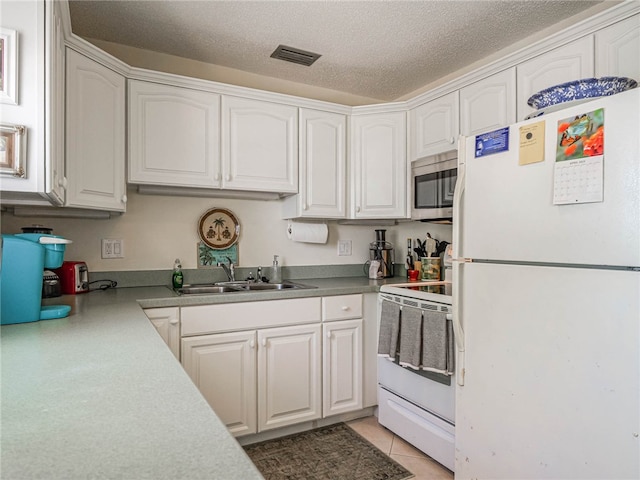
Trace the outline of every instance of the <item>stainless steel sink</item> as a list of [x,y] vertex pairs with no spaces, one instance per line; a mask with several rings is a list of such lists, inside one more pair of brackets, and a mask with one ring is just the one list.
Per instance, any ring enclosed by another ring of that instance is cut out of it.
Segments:
[[185,285],[181,288],[175,291],[180,295],[196,295],[228,293],[238,293],[256,291],[272,291],[298,289],[306,289],[317,288],[312,286],[291,282],[271,283],[240,281],[238,282],[221,282],[214,284],[191,284]]
[[286,289],[307,288],[314,288],[307,286],[302,286],[297,284],[289,283],[273,283],[275,284],[267,283],[250,283],[243,287],[247,290],[282,290]]
[[176,290],[178,294],[182,295],[203,294],[213,294],[224,293],[241,292],[244,290],[240,287],[236,288],[231,286],[222,285],[202,284],[195,285],[185,285],[181,288]]

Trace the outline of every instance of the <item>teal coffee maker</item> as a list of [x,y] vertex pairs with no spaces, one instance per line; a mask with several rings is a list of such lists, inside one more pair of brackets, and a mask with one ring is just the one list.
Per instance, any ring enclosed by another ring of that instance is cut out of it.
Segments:
[[1,312],[0,325],[31,322],[65,317],[69,315],[71,307],[66,305],[41,306],[43,278],[44,269],[58,268],[62,265],[66,246],[71,241],[55,235],[35,233],[26,233],[13,235],[2,235],[0,273],[0,292]]

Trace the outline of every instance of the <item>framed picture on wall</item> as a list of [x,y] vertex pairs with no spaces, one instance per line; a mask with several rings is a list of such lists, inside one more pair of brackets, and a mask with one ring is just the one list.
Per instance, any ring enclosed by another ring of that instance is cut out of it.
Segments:
[[18,36],[16,31],[0,27],[0,103],[18,105],[18,43]]
[[12,125],[0,124],[0,174],[16,177],[26,177],[25,165],[26,143],[26,127],[22,126]]

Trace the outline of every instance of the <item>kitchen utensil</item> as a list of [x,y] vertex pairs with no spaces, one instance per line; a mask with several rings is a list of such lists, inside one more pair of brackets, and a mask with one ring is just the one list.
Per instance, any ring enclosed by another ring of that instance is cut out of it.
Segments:
[[425,242],[426,244],[425,251],[426,257],[431,257],[436,250],[437,244],[435,239],[431,238],[428,233],[428,237]]
[[412,242],[411,238],[408,238],[407,241],[407,259],[406,257],[407,270],[411,270],[414,269],[414,262],[413,257],[411,251],[412,246]]

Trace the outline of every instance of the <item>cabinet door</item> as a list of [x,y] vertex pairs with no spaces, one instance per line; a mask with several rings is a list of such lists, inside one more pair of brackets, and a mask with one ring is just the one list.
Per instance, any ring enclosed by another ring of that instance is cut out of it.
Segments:
[[223,175],[222,182],[223,188],[242,190],[287,193],[296,193],[298,188],[298,112],[297,107],[230,96],[224,96],[222,100],[222,155]]
[[462,134],[468,136],[489,132],[516,122],[516,71],[514,67],[481,80],[460,90],[460,125]]
[[45,2],[46,19],[49,35],[46,40],[47,44],[46,53],[45,82],[48,101],[45,102],[45,131],[49,133],[45,137],[45,156],[48,165],[45,169],[47,173],[45,179],[45,191],[54,204],[61,205],[65,204],[65,193],[67,182],[65,174],[65,54],[64,34],[60,9],[62,4],[58,2]]
[[640,15],[636,15],[599,31],[595,35],[595,65],[596,77],[609,76],[622,76],[640,80]]
[[258,330],[258,407],[259,431],[267,430],[320,418],[321,414],[321,324],[307,325]]
[[195,187],[220,187],[219,121],[220,97],[216,94],[184,88],[139,81],[129,80],[129,181],[133,183]]
[[406,114],[403,112],[352,116],[352,209],[351,216],[356,219],[365,218],[385,219],[390,218],[402,218],[406,216],[407,169],[406,152]]
[[411,151],[410,155],[411,161],[424,157],[455,150],[459,133],[459,93],[456,91],[438,98],[411,110],[410,115],[410,145]]
[[225,424],[233,435],[238,436],[257,432],[256,411],[256,366],[255,331],[228,333],[182,338],[182,364],[185,370],[218,416]]
[[288,217],[345,218],[346,214],[346,147],[345,143],[346,127],[346,116],[339,114],[306,109],[300,109],[300,126],[299,139],[300,143],[299,180],[299,194],[285,200],[285,213]]
[[538,56],[517,66],[517,114],[519,121],[535,110],[527,104],[528,99],[534,94],[546,88],[566,82],[592,77],[594,73],[594,59],[593,36],[587,36]]
[[66,135],[67,157],[66,174],[68,182],[66,204],[70,206],[120,211],[126,210],[125,156],[125,80],[123,76],[72,50],[67,48],[67,86]]
[[361,409],[363,404],[362,396],[363,390],[362,351],[362,319],[331,322],[323,324],[323,335],[324,339],[323,352],[323,417]]
[[180,361],[180,320],[178,307],[170,307],[166,308],[159,308],[145,309],[144,312],[163,340],[168,346],[176,358]]

